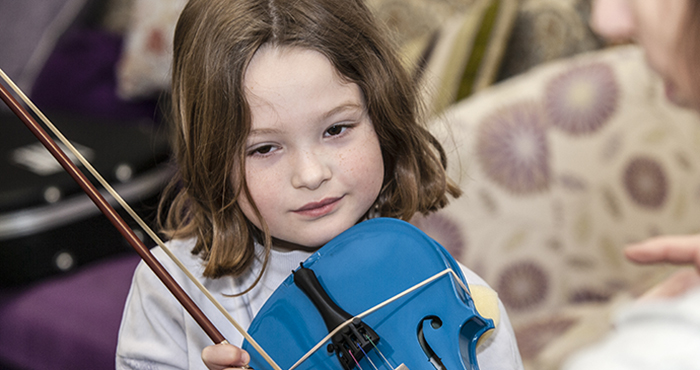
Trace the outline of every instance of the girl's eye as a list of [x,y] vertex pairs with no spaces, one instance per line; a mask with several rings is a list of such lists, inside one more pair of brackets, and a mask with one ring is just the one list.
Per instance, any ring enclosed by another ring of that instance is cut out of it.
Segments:
[[349,128],[350,128],[350,125],[340,124],[339,124],[331,126],[328,130],[327,128],[326,133],[329,136],[335,136],[339,135],[343,133]]
[[250,150],[248,155],[252,156],[257,155],[261,155],[263,156],[268,154],[274,151],[275,147],[272,145],[263,145]]

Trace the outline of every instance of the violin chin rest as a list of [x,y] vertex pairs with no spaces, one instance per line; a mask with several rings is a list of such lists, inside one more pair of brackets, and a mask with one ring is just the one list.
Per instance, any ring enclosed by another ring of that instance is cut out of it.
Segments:
[[407,366],[406,365],[402,363],[403,364],[400,364],[397,368],[396,366],[395,370],[409,370]]
[[494,326],[498,326],[500,319],[500,311],[498,303],[498,294],[492,289],[488,287],[480,285],[471,285],[470,283],[469,287],[475,307],[479,314],[483,317],[494,321]]
[[482,317],[493,320],[494,324],[494,329],[491,329],[484,333],[477,341],[477,348],[482,344],[490,337],[500,321],[500,310],[498,304],[498,296],[496,292],[488,287],[479,285],[469,285],[471,296],[477,311]]

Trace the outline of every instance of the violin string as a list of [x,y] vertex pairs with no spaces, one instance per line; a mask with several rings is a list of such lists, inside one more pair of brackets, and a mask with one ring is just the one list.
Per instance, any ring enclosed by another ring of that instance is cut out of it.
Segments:
[[73,145],[62,133],[38,108],[9,77],[1,68],[0,70],[0,76],[17,95],[68,149],[118,203],[149,236],[173,261],[197,287],[214,305],[240,333],[261,355],[275,370],[282,370],[233,317],[228,312],[199,281],[172,252],[159,237],[101,175],[92,165]]
[[366,339],[370,342],[375,350],[380,356],[384,362],[391,370],[395,370],[395,367],[391,365],[391,364],[380,349],[378,347],[375,343],[370,337],[366,335]]
[[[396,295],[380,303],[356,316],[361,319],[395,301],[421,288],[426,285],[431,283],[445,275],[450,273],[458,280],[457,276],[452,269],[448,268],[444,270],[411,287]],[[462,283],[461,285],[465,290],[466,288]]]
[[289,370],[293,370],[301,364],[326,343],[338,332],[352,323],[356,319],[361,319],[391,303],[420,288],[448,274],[450,274],[467,295],[471,295],[467,287],[461,280],[457,274],[450,268],[441,271],[419,283],[388,299],[374,306],[360,314],[347,320],[339,325],[332,331],[322,339],[293,365]]
[[352,358],[356,365],[360,370],[363,370],[362,366],[360,365],[358,361],[354,356],[352,353],[352,351],[348,351],[348,353]]
[[362,352],[365,357],[371,365],[375,370],[378,370],[377,366],[376,366],[369,356],[365,351],[360,344],[361,343],[356,343],[356,345]]

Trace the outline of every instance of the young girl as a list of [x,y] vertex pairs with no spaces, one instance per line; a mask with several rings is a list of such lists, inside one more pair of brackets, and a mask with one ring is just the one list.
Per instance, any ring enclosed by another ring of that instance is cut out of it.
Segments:
[[[419,125],[418,92],[362,0],[190,0],[176,27],[173,70],[173,108],[176,138],[175,151],[179,172],[170,189],[174,198],[164,225],[171,248],[243,327],[247,327],[266,300],[287,275],[317,249],[358,222],[377,216],[410,219],[416,212],[429,213],[445,206],[449,195],[458,196],[460,191],[445,177],[445,153],[432,135]],[[232,345],[214,345],[143,263],[137,268],[120,329],[116,368],[153,369],[204,368],[203,360],[211,369],[246,366],[249,356],[239,348],[243,338],[170,262],[158,248],[154,252]],[[477,353],[481,369],[522,369],[512,329],[500,301],[500,325]],[[464,268],[465,276],[471,285],[486,285],[478,276]]]

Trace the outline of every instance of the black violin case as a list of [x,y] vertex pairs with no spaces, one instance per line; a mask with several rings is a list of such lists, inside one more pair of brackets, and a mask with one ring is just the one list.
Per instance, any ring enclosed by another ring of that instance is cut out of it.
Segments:
[[[133,252],[129,245],[74,181],[17,117],[5,110],[0,110],[1,143],[0,182],[0,286],[14,286],[31,282],[49,276],[72,271],[78,267],[115,254]],[[149,223],[153,224],[158,199],[163,188],[174,172],[169,162],[169,147],[165,130],[152,122],[108,122],[47,113],[50,119],[130,205],[141,216]],[[97,182],[93,181],[95,185],[139,235],[138,227]],[[87,170],[78,166],[89,179],[94,180]]]

